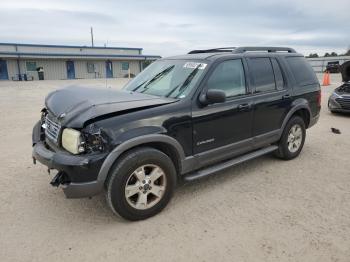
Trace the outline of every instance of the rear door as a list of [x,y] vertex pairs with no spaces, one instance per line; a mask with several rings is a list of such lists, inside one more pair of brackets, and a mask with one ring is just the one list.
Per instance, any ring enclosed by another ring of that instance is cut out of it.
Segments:
[[287,114],[292,102],[290,90],[287,87],[284,75],[281,69],[280,64],[276,58],[262,57],[255,57],[253,58],[247,58],[250,75],[253,86],[254,105],[253,114],[253,124],[252,129],[254,140],[254,146],[258,147],[264,144],[272,142],[278,137],[278,132],[286,115]]

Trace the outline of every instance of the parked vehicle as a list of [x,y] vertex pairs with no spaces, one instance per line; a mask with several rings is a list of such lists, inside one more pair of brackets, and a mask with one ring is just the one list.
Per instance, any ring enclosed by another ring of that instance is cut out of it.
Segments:
[[340,71],[340,66],[339,61],[335,61],[331,62],[328,62],[326,67],[326,71],[328,71],[330,73],[339,73]]
[[333,113],[338,112],[346,113],[350,113],[350,61],[349,61],[342,64],[341,69],[343,84],[334,90],[330,97],[329,96],[328,105],[329,110]]
[[298,156],[303,147],[307,129],[314,125],[319,118],[321,95],[319,83],[313,70],[302,55],[289,48],[267,47],[240,47],[192,51],[188,54],[157,60],[132,80],[121,90],[71,87],[52,92],[47,96],[40,120],[33,129],[33,158],[58,172],[50,184],[62,187],[67,198],[88,197],[105,192],[108,204],[113,212],[129,220],[145,219],[158,213],[168,204],[178,180],[189,181],[213,174],[242,162],[273,152],[280,158],[289,160]]

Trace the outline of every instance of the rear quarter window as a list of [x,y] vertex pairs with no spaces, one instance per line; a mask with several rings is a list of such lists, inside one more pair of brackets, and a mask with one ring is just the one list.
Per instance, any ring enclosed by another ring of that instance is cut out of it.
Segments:
[[311,66],[306,60],[304,57],[287,57],[286,60],[293,74],[298,86],[303,86],[308,85],[315,84],[319,83],[314,72]]

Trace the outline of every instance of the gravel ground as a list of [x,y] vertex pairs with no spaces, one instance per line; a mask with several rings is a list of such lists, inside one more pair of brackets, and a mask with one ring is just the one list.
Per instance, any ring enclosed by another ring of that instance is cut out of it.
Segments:
[[[152,218],[139,222],[129,222],[114,216],[107,207],[103,195],[88,199],[66,200],[62,191],[49,186],[49,177],[44,166],[38,164],[34,166],[31,159],[31,132],[33,124],[38,120],[45,96],[49,91],[64,85],[76,84],[106,86],[105,80],[46,81],[40,82],[0,82],[0,112],[1,116],[0,143],[0,251],[1,261],[308,261],[350,261],[350,117],[343,115],[331,115],[326,106],[328,95],[340,82],[339,75],[331,75],[333,86],[322,87],[323,95],[322,102],[323,106],[319,123],[308,131],[305,145],[300,157],[291,161],[280,161],[268,155],[245,163],[214,176],[187,184],[178,188],[173,199],[164,211]],[[113,88],[122,85],[121,81],[113,80],[106,83]],[[341,135],[334,134],[330,131],[331,126],[340,129]]]

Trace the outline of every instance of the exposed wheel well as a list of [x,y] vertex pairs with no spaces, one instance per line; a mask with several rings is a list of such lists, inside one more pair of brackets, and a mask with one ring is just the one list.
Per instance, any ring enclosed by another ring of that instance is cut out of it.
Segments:
[[304,108],[302,109],[300,109],[295,112],[294,112],[292,116],[300,116],[304,121],[306,129],[307,128],[308,128],[310,121],[310,114],[308,110]]

